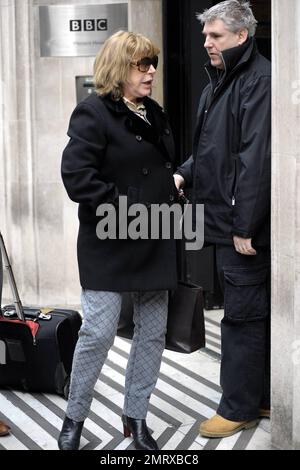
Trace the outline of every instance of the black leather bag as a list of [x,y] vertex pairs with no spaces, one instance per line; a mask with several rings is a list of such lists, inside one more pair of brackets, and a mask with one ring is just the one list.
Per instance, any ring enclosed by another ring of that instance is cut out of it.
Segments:
[[[168,319],[166,339],[166,349],[183,353],[191,353],[201,348],[205,347],[205,329],[203,307],[202,287],[180,281],[176,289],[169,294],[169,300]],[[117,335],[132,340],[134,327],[133,320],[133,307],[131,295],[125,292],[122,299],[122,306]]]
[[176,290],[170,293],[169,298],[168,319],[166,339],[166,348],[175,351],[185,353],[191,353],[201,348],[205,347],[205,327],[203,307],[203,295],[202,288],[191,283],[179,282]]
[[[165,348],[177,352],[189,354],[205,347],[205,327],[203,305],[203,292],[202,287],[185,281],[187,277],[187,266],[185,241],[178,241],[177,248],[177,270],[180,275],[180,280],[175,290],[169,292],[168,317]],[[133,315],[133,307],[132,298],[130,293],[124,293],[122,299],[122,305],[118,328],[117,335],[125,338],[132,339],[134,330]],[[188,204],[189,202],[184,196],[181,203]]]

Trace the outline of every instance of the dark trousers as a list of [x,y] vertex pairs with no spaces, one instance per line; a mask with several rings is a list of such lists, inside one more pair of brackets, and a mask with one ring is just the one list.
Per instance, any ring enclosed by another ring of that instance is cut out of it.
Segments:
[[257,256],[247,256],[237,253],[233,246],[216,245],[216,259],[219,278],[224,294],[224,317],[221,323],[222,357],[221,362],[221,378],[222,396],[218,411],[220,416],[233,421],[241,421],[254,419],[259,416],[259,408],[270,409],[270,252],[269,248],[257,250]]

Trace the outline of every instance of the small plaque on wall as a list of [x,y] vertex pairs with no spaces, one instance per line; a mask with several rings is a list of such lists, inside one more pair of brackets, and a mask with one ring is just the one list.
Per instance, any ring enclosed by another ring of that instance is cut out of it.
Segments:
[[120,3],[118,4],[86,5],[87,6],[75,5],[61,5],[39,6],[40,46],[40,52],[42,57],[64,57],[95,56],[106,39],[119,29],[128,30],[128,3]]

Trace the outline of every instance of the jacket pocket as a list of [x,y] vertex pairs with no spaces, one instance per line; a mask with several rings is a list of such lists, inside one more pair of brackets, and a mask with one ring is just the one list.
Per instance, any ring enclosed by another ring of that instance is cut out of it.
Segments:
[[234,322],[242,322],[257,321],[265,319],[268,315],[269,311],[269,303],[267,289],[267,284],[268,266],[259,266],[261,267],[246,268],[230,267],[224,268],[224,302],[225,318]]

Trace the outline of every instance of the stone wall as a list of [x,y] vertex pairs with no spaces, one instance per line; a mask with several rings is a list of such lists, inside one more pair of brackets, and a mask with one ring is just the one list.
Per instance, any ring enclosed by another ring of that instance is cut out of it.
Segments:
[[[70,115],[76,104],[75,75],[91,75],[94,57],[39,57],[38,5],[122,3],[127,0],[18,0],[0,0],[0,226],[7,244],[22,298],[24,303],[43,305],[75,305],[79,303],[80,288],[78,279],[76,253],[77,224],[77,206],[68,199],[62,184],[60,174],[61,153],[68,140],[66,133]],[[161,0],[129,0],[129,28],[149,35],[162,50],[162,27]],[[160,65],[154,98],[162,103],[162,65]],[[9,291],[6,284],[4,297],[9,297]]]
[[300,449],[300,129],[300,28],[299,24],[300,12],[300,0],[273,0],[273,153],[272,238],[272,397],[273,406],[272,425],[272,439],[274,445],[283,449]]

